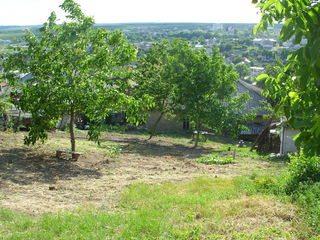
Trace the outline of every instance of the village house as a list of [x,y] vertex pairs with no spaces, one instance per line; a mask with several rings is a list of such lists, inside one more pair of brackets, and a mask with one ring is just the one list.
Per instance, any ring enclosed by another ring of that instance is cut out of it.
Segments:
[[264,116],[270,113],[265,110],[265,105],[266,99],[262,96],[261,91],[262,93],[262,89],[258,87],[241,80],[238,80],[237,85],[237,90],[236,95],[238,95],[242,93],[248,92],[250,96],[250,98],[246,106],[246,110],[244,110],[244,113],[248,113],[253,112],[257,115],[255,117],[251,123],[247,123],[246,125],[248,129],[247,131],[242,131],[241,133],[242,137],[252,138],[259,135],[260,133],[263,129],[266,123],[266,118],[265,120]]
[[253,39],[253,44],[255,45],[259,45],[265,49],[271,50],[276,46],[277,42],[275,39],[265,39],[255,38],[257,39]]

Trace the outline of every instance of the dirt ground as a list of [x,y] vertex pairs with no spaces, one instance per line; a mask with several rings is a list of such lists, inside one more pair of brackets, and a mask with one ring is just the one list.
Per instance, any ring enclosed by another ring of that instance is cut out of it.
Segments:
[[[194,159],[204,155],[212,154],[222,143],[209,142],[194,150],[188,139],[181,139],[174,137],[156,137],[147,143],[145,135],[132,134],[109,133],[101,140],[121,148],[120,154],[105,154],[101,149],[93,147],[88,150],[84,147],[87,142],[84,134],[78,133],[77,137],[82,143],[78,149],[84,153],[77,162],[56,158],[54,149],[59,149],[53,144],[58,141],[68,143],[67,134],[63,133],[50,133],[50,142],[45,145],[36,147],[28,147],[23,145],[23,133],[6,133],[0,132],[0,207],[7,208],[34,215],[89,206],[113,209],[117,204],[122,192],[130,185],[139,182],[157,184],[167,181],[185,181],[199,176],[220,177],[229,177],[263,171],[276,172],[283,167],[283,163],[265,160],[265,158],[257,158],[251,159],[245,156],[236,155],[235,164],[221,165],[207,165],[196,163]],[[231,152],[223,154],[231,156]]]

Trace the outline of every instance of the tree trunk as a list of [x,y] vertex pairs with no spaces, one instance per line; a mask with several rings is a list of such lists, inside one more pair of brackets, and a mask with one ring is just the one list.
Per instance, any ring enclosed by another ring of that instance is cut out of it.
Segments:
[[6,131],[8,127],[8,121],[6,116],[3,112],[1,115],[4,122],[4,131]]
[[15,119],[13,129],[14,127],[14,132],[17,132],[19,129],[20,122],[21,116],[21,110],[19,110],[18,117],[19,118]]
[[75,140],[74,129],[75,113],[73,105],[70,110],[70,124],[69,128],[70,134],[71,146],[71,150],[75,152]]
[[148,140],[151,140],[154,135],[155,137],[156,129],[156,128],[158,124],[162,118],[164,114],[164,112],[161,112],[161,113],[156,121],[153,126],[151,130],[150,136],[149,136]]
[[195,143],[193,148],[196,148],[198,145],[200,134],[200,122],[197,122],[196,125],[196,134]]
[[265,132],[269,132],[270,128],[270,124],[272,123],[273,119],[273,117],[269,119],[266,124],[265,128],[261,132],[255,141],[252,145],[250,151],[253,151],[256,145],[260,143],[259,142],[262,140],[263,136],[267,133]]

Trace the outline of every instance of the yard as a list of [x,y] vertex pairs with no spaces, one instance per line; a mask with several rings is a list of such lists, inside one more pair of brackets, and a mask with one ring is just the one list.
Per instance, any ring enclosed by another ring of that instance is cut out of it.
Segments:
[[[100,146],[87,140],[85,132],[80,131],[76,133],[77,141],[77,150],[83,153],[78,162],[55,158],[55,150],[69,148],[68,134],[63,132],[50,133],[49,140],[44,143],[29,147],[23,145],[24,133],[0,132],[0,239],[310,239],[311,231],[300,214],[300,209],[285,199],[257,191],[257,186],[266,184],[273,180],[268,176],[275,176],[286,171],[286,160],[263,156],[251,152],[246,148],[239,148],[222,138],[208,141],[196,149],[192,148],[193,144],[188,136],[178,135],[158,136],[147,142],[147,135],[138,132],[132,133],[108,132],[103,135]],[[219,161],[214,164],[205,164],[203,156],[211,156],[221,160],[228,159],[232,162]],[[236,149],[235,159],[231,158]]]

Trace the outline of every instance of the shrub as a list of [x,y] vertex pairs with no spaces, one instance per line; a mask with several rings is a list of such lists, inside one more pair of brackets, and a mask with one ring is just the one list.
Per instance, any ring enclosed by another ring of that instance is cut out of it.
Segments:
[[303,155],[298,156],[296,155],[290,157],[291,161],[289,165],[289,174],[285,186],[286,193],[292,196],[293,200],[299,203],[300,206],[302,206],[305,213],[305,217],[312,226],[315,231],[319,233],[320,231],[320,157],[315,156],[313,157],[307,157]]
[[288,180],[287,185],[287,193],[294,192],[298,189],[300,185],[304,185],[305,184],[310,185],[317,182],[320,182],[320,157],[315,156],[313,157],[307,157],[303,155],[298,156],[296,155],[290,157],[291,162],[289,165],[289,171],[290,171]]

